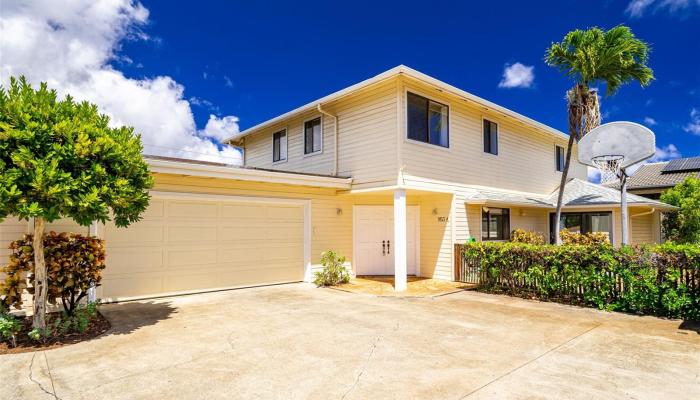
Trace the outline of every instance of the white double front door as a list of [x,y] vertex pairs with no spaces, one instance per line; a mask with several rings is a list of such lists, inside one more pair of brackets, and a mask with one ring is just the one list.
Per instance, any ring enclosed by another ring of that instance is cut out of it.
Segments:
[[[395,247],[394,234],[394,211],[392,206],[354,206],[354,237],[355,271],[356,275],[394,275],[394,251]],[[418,206],[407,206],[407,241],[406,245],[407,253],[407,275],[418,275],[419,210]]]

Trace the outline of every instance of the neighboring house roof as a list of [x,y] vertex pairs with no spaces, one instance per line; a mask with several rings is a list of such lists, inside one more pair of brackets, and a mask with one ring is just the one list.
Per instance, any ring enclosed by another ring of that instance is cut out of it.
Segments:
[[[563,204],[568,207],[575,206],[596,206],[619,205],[621,201],[621,194],[619,190],[579,179],[573,177],[566,185],[563,198]],[[628,205],[632,206],[639,205],[654,207],[662,209],[673,209],[674,207],[665,203],[640,196],[634,194],[628,193],[627,198]],[[549,201],[556,205],[558,194],[558,190],[556,190],[549,195]]]
[[351,189],[352,178],[339,177],[316,174],[271,170],[229,165],[223,163],[159,156],[143,155],[152,172],[182,175],[209,177],[249,181],[298,185],[344,189]]
[[[662,189],[672,187],[690,177],[700,178],[700,168],[696,169],[667,169],[669,166],[669,162],[656,162],[642,165],[632,177],[628,178],[627,183],[628,190],[641,189],[653,189],[657,188]],[[696,161],[700,162],[700,157],[692,157],[694,158],[679,159],[678,161],[684,162],[689,161]],[[604,184],[613,188],[619,188],[619,182]]]
[[453,94],[484,107],[524,122],[547,133],[562,138],[568,139],[567,135],[560,131],[523,115],[484,99],[403,65],[399,65],[378,75],[316,100],[276,117],[256,125],[228,138],[223,141],[225,142],[234,141],[242,138],[258,130],[272,125],[294,115],[314,109],[319,105],[333,101],[362,89],[398,75],[402,75],[407,76],[438,88],[445,92]]

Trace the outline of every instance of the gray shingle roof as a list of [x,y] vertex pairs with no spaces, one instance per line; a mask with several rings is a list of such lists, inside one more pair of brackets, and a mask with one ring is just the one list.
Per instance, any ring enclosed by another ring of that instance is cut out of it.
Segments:
[[[619,205],[621,200],[621,195],[618,189],[608,187],[574,178],[567,183],[565,188],[563,200],[564,206],[585,206],[608,205]],[[628,205],[645,205],[662,208],[673,208],[669,204],[628,193],[627,197]],[[558,193],[556,189],[549,197],[549,201],[556,205]]]
[[[619,190],[575,178],[569,180],[564,191],[563,202],[565,207],[569,206],[614,206],[619,205],[621,199]],[[555,208],[558,195],[558,189],[547,195],[507,191],[490,188],[474,188],[464,195],[467,202],[488,202],[538,207]],[[673,209],[670,205],[654,200],[628,193],[627,201],[630,206],[641,205],[664,209]]]
[[[661,172],[669,162],[660,162],[656,163],[643,164],[632,177],[628,178],[628,189],[669,188],[683,181],[688,177],[693,177],[700,178],[700,171],[666,172]],[[605,184],[606,187],[619,188],[619,182]]]

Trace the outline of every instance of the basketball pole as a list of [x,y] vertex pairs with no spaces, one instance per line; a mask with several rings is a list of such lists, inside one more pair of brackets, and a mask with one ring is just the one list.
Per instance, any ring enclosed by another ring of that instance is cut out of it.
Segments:
[[628,221],[627,193],[627,175],[624,170],[622,170],[620,179],[621,185],[621,219],[622,245],[625,246],[629,244]]

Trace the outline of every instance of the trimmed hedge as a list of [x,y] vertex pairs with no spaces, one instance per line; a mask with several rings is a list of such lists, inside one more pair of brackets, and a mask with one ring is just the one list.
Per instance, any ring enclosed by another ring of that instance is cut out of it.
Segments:
[[596,307],[600,309],[687,319],[700,320],[700,246],[666,244],[654,246],[639,246],[616,248],[608,244],[586,245],[534,245],[519,243],[468,243],[463,246],[462,267],[477,271],[479,278],[478,288],[483,291],[501,293],[549,301]]

